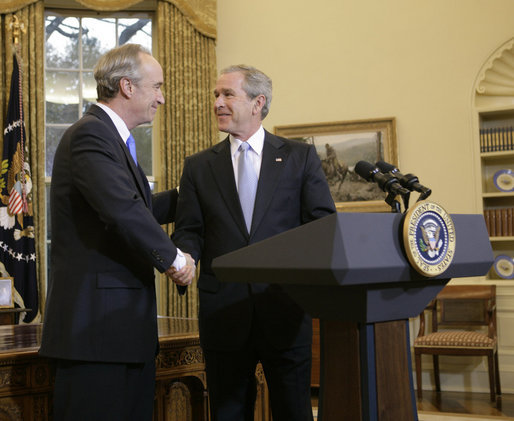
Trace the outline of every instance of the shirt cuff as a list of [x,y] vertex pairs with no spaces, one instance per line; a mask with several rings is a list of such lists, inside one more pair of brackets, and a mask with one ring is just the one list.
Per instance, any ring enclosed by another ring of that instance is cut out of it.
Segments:
[[181,250],[177,248],[177,254],[175,259],[172,265],[178,271],[182,269],[186,264],[186,259],[184,255]]

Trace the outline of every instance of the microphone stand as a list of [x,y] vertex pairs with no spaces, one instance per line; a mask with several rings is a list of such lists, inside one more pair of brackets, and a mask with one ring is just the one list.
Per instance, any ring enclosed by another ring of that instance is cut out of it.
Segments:
[[419,196],[418,201],[424,200],[428,197],[429,197],[432,191],[429,189],[423,193]]
[[410,193],[410,192],[402,196],[404,204],[404,207],[405,213],[409,207]]
[[385,200],[385,202],[391,206],[391,212],[394,213],[400,213],[401,211],[401,209],[399,201],[395,199],[396,195],[394,193],[390,192],[389,192]]
[[[401,206],[399,201],[395,199],[397,195],[391,192],[389,192],[385,200],[385,202],[391,206],[391,212],[394,213],[401,213]],[[401,195],[403,202],[405,212],[406,212],[409,206],[410,194],[410,192],[409,192],[405,194],[401,194]]]

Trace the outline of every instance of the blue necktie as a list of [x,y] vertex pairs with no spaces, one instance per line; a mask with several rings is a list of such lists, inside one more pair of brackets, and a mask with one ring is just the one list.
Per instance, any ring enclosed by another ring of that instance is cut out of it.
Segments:
[[240,154],[238,164],[238,193],[248,232],[250,232],[256,193],[258,178],[249,155],[251,152],[251,146],[246,142],[242,142],[239,148]]
[[135,140],[132,135],[133,134],[130,134],[126,142],[128,148],[133,159],[137,167],[137,158],[136,149]]

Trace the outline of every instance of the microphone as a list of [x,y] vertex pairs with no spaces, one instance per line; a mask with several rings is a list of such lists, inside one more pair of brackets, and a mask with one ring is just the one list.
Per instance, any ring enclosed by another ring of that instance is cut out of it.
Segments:
[[372,181],[376,182],[381,189],[386,192],[391,193],[395,195],[404,195],[409,193],[410,191],[400,185],[397,178],[390,174],[381,172],[380,169],[368,162],[364,161],[359,161],[355,166],[355,172],[367,181],[371,182]]
[[419,183],[418,177],[412,174],[408,174],[404,175],[393,165],[383,161],[378,161],[376,165],[382,173],[389,173],[398,179],[398,181],[402,186],[410,191],[416,191],[422,194],[423,198],[427,198],[431,193],[431,189],[424,186]]

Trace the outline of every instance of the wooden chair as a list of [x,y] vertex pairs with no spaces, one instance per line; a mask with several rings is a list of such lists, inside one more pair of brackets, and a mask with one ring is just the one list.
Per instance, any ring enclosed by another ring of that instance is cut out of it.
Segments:
[[[430,354],[433,358],[434,375],[436,391],[440,391],[439,361],[439,355],[464,356],[486,356],[488,360],[488,365],[490,392],[491,401],[495,401],[497,395],[501,395],[501,391],[498,360],[497,329],[496,324],[496,285],[453,285],[445,287],[429,305],[426,309],[432,311],[432,333],[425,334],[425,316],[423,311],[420,315],[420,326],[418,335],[414,342],[415,363],[418,399],[422,397],[421,367],[421,354]],[[487,334],[476,331],[479,326],[487,326]],[[452,330],[438,330],[441,328],[449,328]]]

